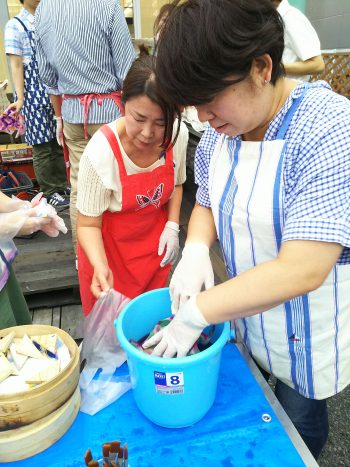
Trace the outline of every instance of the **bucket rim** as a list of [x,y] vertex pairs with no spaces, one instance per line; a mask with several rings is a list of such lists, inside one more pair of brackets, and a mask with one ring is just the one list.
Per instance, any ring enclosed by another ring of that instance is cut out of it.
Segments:
[[173,367],[197,362],[210,357],[210,353],[213,355],[223,348],[230,338],[230,322],[228,321],[217,323],[213,323],[213,325],[223,324],[223,328],[220,336],[210,347],[196,354],[183,357],[164,357],[152,356],[146,353],[142,352],[131,344],[125,336],[122,329],[122,326],[125,315],[128,311],[129,307],[149,294],[160,293],[169,292],[169,288],[165,287],[149,291],[142,294],[130,301],[124,308],[117,319],[114,322],[114,324],[119,342],[124,351],[129,355],[130,354],[148,363],[163,362]]

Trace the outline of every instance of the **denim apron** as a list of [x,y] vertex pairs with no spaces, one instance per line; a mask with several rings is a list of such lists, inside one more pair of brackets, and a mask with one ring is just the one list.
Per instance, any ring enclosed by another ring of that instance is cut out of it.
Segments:
[[18,17],[14,17],[23,27],[29,39],[32,50],[32,55],[29,63],[24,65],[24,103],[22,110],[26,125],[25,140],[28,145],[35,145],[45,143],[54,139],[56,134],[56,124],[54,118],[54,111],[49,96],[45,90],[43,85],[40,80],[38,66],[36,58],[36,50],[34,36],[34,31],[29,31],[25,25]]
[[[239,333],[251,354],[260,366],[307,398],[324,399],[342,390],[350,381],[350,265],[336,264],[321,287],[310,293],[293,299],[262,313],[234,321]],[[307,89],[293,102],[274,141],[248,142],[221,137],[216,145],[209,169],[209,192],[213,214],[229,279],[262,263],[276,258],[280,249],[285,219],[283,168],[285,151],[288,141],[284,139],[291,120]]]

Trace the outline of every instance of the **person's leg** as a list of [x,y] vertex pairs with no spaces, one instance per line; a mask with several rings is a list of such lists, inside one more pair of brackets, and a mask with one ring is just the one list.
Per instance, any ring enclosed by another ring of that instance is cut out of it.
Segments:
[[2,329],[18,325],[31,324],[32,322],[31,316],[29,312],[28,307],[20,287],[13,271],[10,267],[10,274],[6,284],[0,292],[0,329]]
[[67,188],[68,182],[63,153],[63,149],[57,142],[55,138],[50,142],[51,150],[51,173],[54,180],[55,180],[56,190],[59,193],[65,192]]
[[35,175],[41,191],[42,191],[45,197],[48,197],[57,191],[55,178],[52,171],[51,142],[33,145],[33,164]]
[[[83,124],[75,124],[64,122],[64,136],[69,151],[70,169],[70,183],[71,187],[70,200],[70,214],[73,245],[76,253],[76,229],[77,211],[76,207],[77,195],[77,184],[79,165],[80,160],[84,150],[88,142],[84,136],[84,128]],[[94,125],[88,125],[88,134],[89,138],[102,126],[98,124]]]
[[329,428],[328,420],[327,401],[323,400],[308,399],[301,395],[299,393],[282,382],[278,380],[275,387],[275,394],[287,414],[291,420],[313,456],[317,459],[327,441]]

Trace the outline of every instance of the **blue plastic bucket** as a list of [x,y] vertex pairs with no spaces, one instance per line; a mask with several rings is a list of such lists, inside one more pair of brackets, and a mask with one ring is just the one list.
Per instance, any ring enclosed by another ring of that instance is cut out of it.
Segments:
[[129,302],[115,322],[116,331],[120,344],[127,354],[128,363],[135,402],[142,413],[154,423],[163,427],[178,428],[192,425],[200,420],[210,409],[215,399],[222,350],[230,335],[230,327],[228,322],[216,325],[211,346],[198,354],[181,358],[166,358],[154,357],[142,352],[129,343],[129,339],[138,340],[147,335],[158,321],[171,315],[171,303],[168,288],[154,290],[143,294]]

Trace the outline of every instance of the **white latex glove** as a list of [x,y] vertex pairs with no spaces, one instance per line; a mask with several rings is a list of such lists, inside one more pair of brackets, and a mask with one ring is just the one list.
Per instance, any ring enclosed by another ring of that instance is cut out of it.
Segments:
[[160,264],[161,267],[164,267],[165,265],[174,263],[177,257],[179,249],[179,226],[176,222],[168,221],[165,225],[164,229],[160,237],[158,251],[158,255],[161,256],[166,248],[165,254]]
[[56,137],[57,143],[61,146],[63,146],[64,139],[63,134],[63,124],[62,117],[59,117],[55,116],[54,118],[56,121]]
[[52,219],[47,217],[48,218],[32,217],[27,217],[24,222],[17,235],[19,234],[22,235],[28,235],[32,234],[37,231],[45,229],[51,222],[52,224]]
[[5,213],[13,212],[22,209],[28,209],[32,206],[31,205],[29,201],[22,200],[14,196],[11,197],[11,198],[7,196],[0,192],[0,212]]
[[151,355],[167,357],[185,357],[189,351],[198,339],[201,333],[209,324],[203,316],[196,303],[196,296],[192,296],[179,310],[171,322],[143,344],[143,348],[148,348],[156,345]]
[[9,213],[4,213],[0,214],[0,238],[9,239],[14,238],[17,234],[24,235],[28,235],[33,233],[43,228],[53,220],[49,218],[40,218],[36,216],[36,212],[35,208],[31,208],[24,210],[20,209]]
[[185,246],[182,253],[182,257],[173,274],[170,283],[170,294],[172,302],[172,313],[176,314],[179,309],[191,296],[200,292],[203,284],[206,290],[214,286],[214,274],[209,254],[209,247],[201,243],[194,243],[188,242]]

